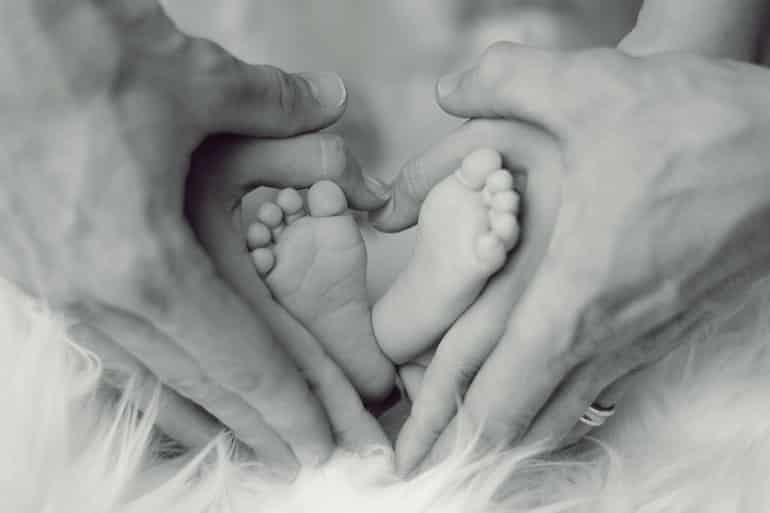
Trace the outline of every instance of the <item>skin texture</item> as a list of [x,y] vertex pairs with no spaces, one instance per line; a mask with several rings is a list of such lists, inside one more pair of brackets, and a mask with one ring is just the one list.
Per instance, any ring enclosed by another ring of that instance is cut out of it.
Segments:
[[[681,55],[635,60],[610,50],[559,54],[502,44],[492,47],[471,70],[443,79],[438,88],[439,102],[448,113],[474,120],[406,166],[395,185],[394,199],[373,218],[382,229],[395,230],[410,224],[427,190],[454,167],[462,152],[494,139],[510,168],[527,170],[521,250],[479,299],[444,337],[432,362],[421,378],[410,368],[410,380],[421,388],[397,444],[397,461],[403,474],[440,458],[453,439],[457,396],[464,397],[464,411],[477,426],[483,422],[481,440],[483,447],[546,439],[555,444],[586,432],[575,422],[593,400],[615,401],[621,396],[623,380],[671,351],[710,316],[701,306],[718,299],[730,300],[765,270],[770,242],[758,229],[768,214],[768,176],[763,163],[767,151],[761,141],[767,137],[767,72],[751,66]],[[658,2],[650,2],[623,50],[641,55],[660,50],[666,31],[650,31],[644,23],[665,23],[666,15]],[[757,41],[750,27],[744,37]]]
[[407,363],[431,348],[446,330],[474,301],[490,277],[503,266],[509,252],[517,241],[519,228],[517,220],[518,198],[512,189],[513,179],[507,170],[500,169],[501,157],[495,150],[483,149],[469,155],[455,173],[435,186],[424,203],[420,214],[416,246],[409,263],[382,298],[372,308],[372,320],[376,337],[385,354],[397,364]]
[[372,327],[371,312],[366,289],[366,250],[360,229],[348,208],[344,194],[336,184],[328,181],[315,183],[308,191],[306,203],[295,189],[284,189],[275,202],[264,203],[260,209],[257,222],[251,226],[247,240],[255,269],[263,278],[275,298],[318,339],[331,356],[344,369],[350,369],[349,378],[365,398],[381,401],[386,399],[395,387],[395,370],[378,346]]
[[[4,64],[0,101],[6,121],[0,132],[0,215],[7,230],[0,243],[0,273],[75,320],[70,335],[100,355],[115,384],[129,371],[141,375],[150,391],[159,379],[163,386],[161,426],[189,445],[203,444],[222,422],[266,462],[292,476],[299,461],[311,463],[325,459],[336,441],[355,447],[385,440],[345,377],[308,333],[274,302],[253,272],[238,224],[241,197],[258,184],[305,186],[323,178],[337,180],[357,208],[372,209],[384,201],[366,188],[359,168],[337,136],[315,132],[335,121],[345,109],[346,94],[336,75],[288,75],[275,68],[245,65],[209,41],[189,37],[178,31],[155,1],[2,0],[0,59]],[[212,133],[234,134],[226,138],[206,139]]]

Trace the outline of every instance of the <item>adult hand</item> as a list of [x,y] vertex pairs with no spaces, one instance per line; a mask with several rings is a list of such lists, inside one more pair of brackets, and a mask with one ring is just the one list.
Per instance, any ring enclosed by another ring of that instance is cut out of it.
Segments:
[[[83,321],[71,330],[74,338],[99,351],[108,366],[159,377],[164,386],[163,411],[169,431],[190,443],[202,443],[217,427],[211,413],[270,464],[292,472],[298,461],[318,461],[330,453],[333,442],[326,413],[293,362],[246,300],[223,280],[239,273],[225,251],[211,258],[184,216],[185,190],[191,154],[210,133],[228,133],[261,138],[298,138],[265,142],[259,168],[230,167],[195,200],[233,214],[242,195],[258,182],[300,186],[321,178],[337,178],[355,206],[368,210],[384,202],[367,189],[357,167],[348,161],[338,138],[310,133],[331,124],[343,113],[346,97],[343,83],[333,74],[288,75],[273,67],[245,65],[209,41],[188,37],[177,30],[155,0],[108,1],[4,0],[0,52],[5,68],[0,91],[6,122],[0,133],[3,162],[0,210],[6,229],[0,245],[0,271],[5,276]],[[322,397],[343,381],[325,365],[307,376]],[[358,408],[331,422],[337,431],[358,432],[371,428]],[[272,327],[280,335],[296,335],[297,328],[275,320]],[[237,248],[234,230],[223,235],[225,249]],[[294,166],[285,166],[289,153]],[[341,413],[337,405],[328,414]]]
[[[407,468],[425,454],[455,412],[456,397],[463,395],[471,379],[495,346],[503,332],[506,319],[528,284],[550,239],[556,192],[547,186],[554,181],[548,177],[555,168],[553,157],[532,159],[532,155],[553,155],[546,142],[522,131],[523,126],[476,120],[467,125],[422,156],[407,163],[395,185],[393,199],[374,218],[379,228],[388,231],[399,230],[415,222],[422,200],[434,184],[453,172],[465,153],[481,146],[492,145],[505,154],[508,167],[522,166],[526,170],[528,207],[524,220],[523,239],[509,265],[492,280],[479,299],[457,322],[442,341],[437,360],[429,369],[426,363],[432,356],[401,369],[402,380],[410,382],[410,395],[415,396],[418,389],[423,389],[413,409],[413,418],[405,425],[398,447],[402,467]],[[689,51],[708,56],[753,60],[758,53],[762,24],[768,6],[760,0],[715,0],[704,3],[684,3],[673,6],[665,0],[645,0],[633,31],[620,43],[619,48],[629,55],[645,55],[675,51]],[[623,395],[624,379],[602,392],[600,401],[613,404]],[[582,424],[568,439],[576,439],[589,430]],[[694,16],[710,20],[696,26],[691,23]],[[510,138],[511,130],[518,131],[519,145]],[[522,152],[521,143],[528,144],[528,151]],[[474,340],[474,344],[467,344],[464,340]]]
[[[770,134],[770,107],[765,92],[770,83],[770,74],[761,68],[727,61],[709,61],[678,54],[637,60],[611,50],[558,53],[499,43],[490,49],[474,69],[443,79],[438,88],[441,106],[454,115],[472,118],[502,118],[540,126],[557,140],[563,171],[560,179],[549,185],[561,195],[553,215],[544,207],[542,219],[554,221],[544,244],[541,234],[530,231],[525,235],[540,241],[543,256],[523,293],[510,289],[511,304],[519,301],[499,338],[481,348],[459,350],[458,340],[478,331],[470,322],[458,323],[442,342],[396,449],[402,471],[414,467],[432,447],[439,451],[447,441],[446,423],[455,411],[447,407],[469,382],[463,412],[477,425],[486,446],[547,439],[557,443],[574,430],[579,417],[608,387],[669,353],[712,316],[712,303],[732,299],[770,267],[770,240],[763,227],[770,217],[770,176],[765,163],[770,154],[765,141]],[[528,185],[525,211],[538,198]]]

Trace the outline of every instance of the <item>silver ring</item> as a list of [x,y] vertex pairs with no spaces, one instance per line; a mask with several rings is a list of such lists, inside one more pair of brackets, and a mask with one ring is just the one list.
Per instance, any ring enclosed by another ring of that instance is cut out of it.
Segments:
[[606,406],[595,403],[593,403],[580,418],[580,422],[592,427],[598,427],[604,424],[610,416],[611,417],[615,412],[615,405],[610,406]]

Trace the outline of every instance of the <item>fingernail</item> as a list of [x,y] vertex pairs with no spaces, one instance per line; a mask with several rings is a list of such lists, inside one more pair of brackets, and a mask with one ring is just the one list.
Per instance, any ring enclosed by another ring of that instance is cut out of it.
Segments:
[[458,72],[443,76],[439,81],[437,87],[437,92],[440,97],[445,97],[453,93],[458,88],[462,74],[463,73]]
[[373,177],[369,176],[364,176],[364,180],[370,192],[371,192],[379,199],[386,201],[390,199],[392,195],[392,188],[388,186],[381,181]]
[[348,94],[342,78],[337,74],[333,72],[321,72],[317,73],[310,73],[300,74],[308,83],[312,94],[321,105],[339,108],[346,102]]

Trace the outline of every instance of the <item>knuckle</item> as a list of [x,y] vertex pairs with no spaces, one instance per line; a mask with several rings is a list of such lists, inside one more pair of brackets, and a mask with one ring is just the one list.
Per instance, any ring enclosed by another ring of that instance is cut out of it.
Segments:
[[435,358],[434,365],[441,368],[449,386],[456,391],[463,391],[474,378],[478,370],[478,363],[475,358],[468,358],[468,355],[464,353],[450,352],[447,350],[442,351],[443,347],[439,347]]
[[285,386],[291,383],[290,372],[293,368],[289,360],[280,363],[276,362],[268,368],[246,368],[233,370],[228,378],[229,385],[241,396],[249,399],[249,402],[267,403],[276,402],[286,398],[291,387]]
[[421,430],[431,439],[438,439],[443,432],[446,425],[438,420],[441,420],[435,415],[436,411],[430,404],[426,404],[425,401],[416,401],[413,405],[410,415],[410,421]]
[[319,397],[325,397],[334,394],[341,397],[343,391],[352,390],[350,384],[337,366],[330,360],[320,360],[314,363],[312,371],[307,371],[304,375],[310,392]]
[[508,59],[515,50],[517,46],[513,43],[507,42],[497,42],[487,48],[480,59],[478,67],[479,79],[482,85],[487,88],[496,88],[508,74]]
[[581,383],[574,388],[578,389],[574,393],[574,401],[578,406],[583,407],[591,404],[595,402],[601,388],[599,386],[599,380],[595,372],[591,372],[592,369],[587,371],[587,375],[583,378]]
[[304,110],[301,106],[302,95],[300,93],[297,82],[291,78],[288,74],[277,68],[271,68],[271,75],[276,98],[276,102],[281,112],[285,117],[289,123],[289,128],[294,131],[301,121]]
[[[606,280],[598,278],[602,273],[589,273],[592,279],[587,279],[583,269],[561,266],[549,255],[543,260],[543,269],[548,271],[549,280],[540,290],[537,296],[538,314],[543,320],[541,324],[548,335],[550,361],[548,363],[552,372],[564,372],[583,362],[593,353],[598,341],[604,336],[603,331],[611,319],[613,302],[606,299]],[[551,297],[555,283],[559,286],[560,294],[557,301]],[[565,309],[564,304],[569,304],[571,308]]]
[[567,344],[561,348],[561,355],[568,365],[577,365],[593,355],[601,344],[605,344],[620,335],[615,326],[613,310],[612,306],[614,302],[599,298],[593,298],[584,307],[580,308],[574,324],[573,335]]
[[566,57],[566,69],[570,76],[577,78],[581,75],[590,81],[619,68],[624,60],[622,56],[616,51],[608,48],[598,48],[575,52]]
[[580,51],[566,56],[563,65],[553,70],[554,75],[553,80],[572,84],[584,93],[580,96],[588,100],[582,106],[570,105],[573,116],[581,119],[594,117],[596,112],[606,112],[608,108],[617,110],[634,102],[641,81],[640,66],[629,66],[629,58],[612,49],[603,48]]
[[278,387],[271,384],[265,373],[262,373],[252,369],[246,369],[233,372],[228,379],[231,386],[240,394],[250,397],[270,397]]
[[125,27],[134,30],[140,29],[161,19],[165,18],[165,13],[159,2],[148,2],[109,2],[109,5],[104,6],[107,13],[111,18]]
[[255,95],[266,94],[270,92],[269,87],[255,89],[248,77],[245,69],[238,60],[217,43],[203,38],[189,38],[186,47],[188,58],[191,63],[192,73],[192,78],[188,87],[193,88],[194,98],[202,97],[203,101],[196,102],[194,109],[203,109],[202,116],[206,117],[224,110],[230,105],[241,105],[244,99]]
[[260,66],[257,78],[251,76],[247,66],[236,65],[231,77],[231,85],[228,92],[230,102],[234,97],[240,101],[245,100],[258,106],[276,120],[272,132],[275,137],[287,137],[297,134],[305,124],[307,113],[303,103],[304,97],[297,80],[279,68],[267,65]]
[[234,61],[232,56],[220,45],[210,40],[203,38],[191,38],[187,40],[186,49],[196,71],[204,74],[208,76],[220,76],[222,72],[230,71]]
[[461,362],[458,362],[455,366],[453,374],[454,374],[454,385],[461,390],[465,389],[472,381],[475,377],[477,372],[477,368]]
[[[136,240],[130,255],[125,258],[123,263],[116,273],[122,285],[116,290],[114,299],[118,306],[126,307],[148,319],[155,320],[167,318],[173,311],[176,297],[184,282],[193,276],[186,264],[191,256],[183,257],[185,250],[180,240],[171,234],[162,241],[157,233],[148,235],[142,240]],[[204,272],[206,266],[201,263],[197,272]]]

